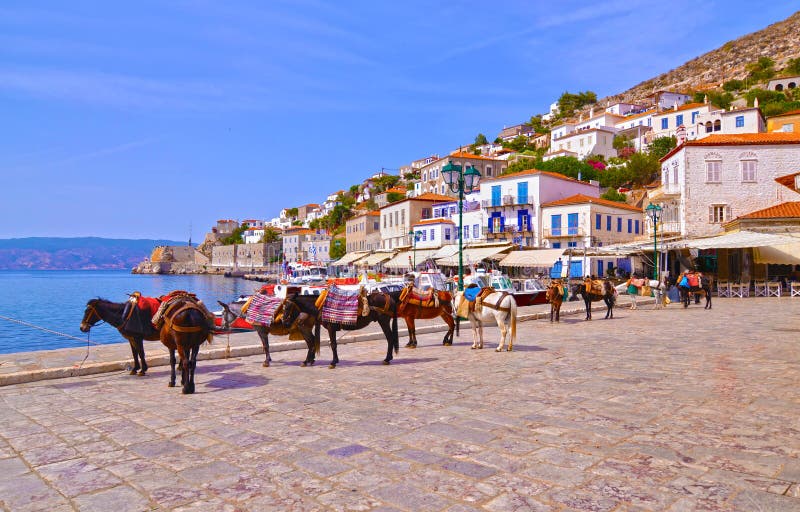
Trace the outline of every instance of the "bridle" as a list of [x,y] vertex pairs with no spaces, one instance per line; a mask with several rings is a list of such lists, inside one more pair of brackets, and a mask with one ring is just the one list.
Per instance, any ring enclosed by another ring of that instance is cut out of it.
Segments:
[[[85,314],[83,321],[81,323],[81,327],[86,326],[88,331],[93,327],[100,324],[105,321],[101,316],[92,303],[87,303],[87,308],[86,310],[89,315]],[[90,314],[94,314],[97,319],[93,322],[90,320],[91,318]]]

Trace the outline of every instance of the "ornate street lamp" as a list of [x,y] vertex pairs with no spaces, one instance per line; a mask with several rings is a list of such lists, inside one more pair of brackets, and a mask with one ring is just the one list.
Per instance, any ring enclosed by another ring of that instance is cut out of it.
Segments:
[[659,266],[658,263],[657,240],[657,224],[659,220],[662,208],[658,205],[651,203],[645,209],[653,224],[654,242],[654,256],[653,260],[654,264],[654,279],[658,281],[658,270]]
[[472,192],[478,188],[481,174],[474,166],[467,166],[465,170],[461,165],[455,165],[450,161],[442,169],[443,179],[453,193],[458,193],[459,219],[459,230],[458,235],[459,245],[458,290],[462,292],[464,288],[463,281],[463,206],[464,194]]

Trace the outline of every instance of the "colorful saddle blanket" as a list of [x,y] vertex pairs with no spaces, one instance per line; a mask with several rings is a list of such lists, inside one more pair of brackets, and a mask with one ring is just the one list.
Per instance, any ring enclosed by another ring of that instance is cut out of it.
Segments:
[[449,292],[430,289],[424,291],[408,285],[401,293],[400,298],[401,306],[407,304],[422,307],[439,307],[440,302],[448,302],[452,301],[452,297]]
[[322,299],[321,310],[321,321],[326,322],[338,323],[345,325],[352,325],[356,324],[360,314],[366,316],[369,314],[369,308],[367,304],[365,308],[366,299],[360,291],[353,291],[343,290],[333,285],[328,288],[326,296]]
[[269,327],[273,321],[275,313],[282,303],[282,299],[276,297],[258,293],[252,296],[248,302],[243,308],[245,311],[245,317],[246,321],[252,324],[257,324]]

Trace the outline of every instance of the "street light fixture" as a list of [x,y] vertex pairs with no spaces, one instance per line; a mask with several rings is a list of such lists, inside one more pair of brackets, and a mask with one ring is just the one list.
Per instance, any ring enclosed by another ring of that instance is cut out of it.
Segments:
[[443,179],[453,193],[458,193],[459,219],[459,228],[458,237],[459,245],[458,290],[462,292],[464,288],[463,279],[463,206],[464,194],[478,189],[481,173],[473,166],[467,166],[464,168],[460,165],[454,165],[451,159],[442,169]]
[[651,219],[653,223],[654,245],[654,256],[653,260],[654,264],[654,280],[658,281],[658,270],[659,266],[658,263],[657,240],[657,224],[659,220],[662,208],[658,205],[651,203],[645,209],[648,215]]

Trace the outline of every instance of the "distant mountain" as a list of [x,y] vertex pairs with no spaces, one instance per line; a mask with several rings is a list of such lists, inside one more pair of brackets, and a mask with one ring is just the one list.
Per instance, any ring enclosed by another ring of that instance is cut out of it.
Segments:
[[161,245],[185,245],[185,243],[168,240],[136,239],[110,239],[94,237],[72,238],[30,237],[32,238],[0,239],[0,270],[96,270],[131,269],[150,255],[154,247]]

